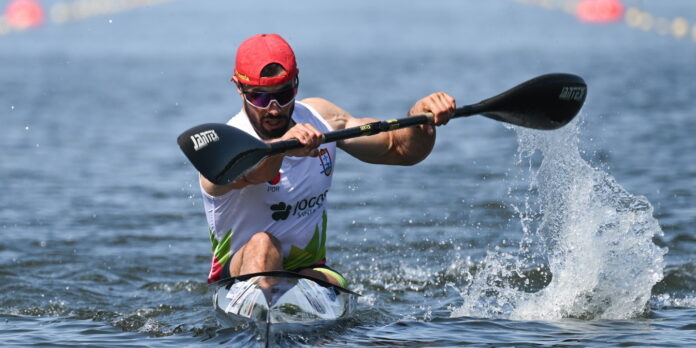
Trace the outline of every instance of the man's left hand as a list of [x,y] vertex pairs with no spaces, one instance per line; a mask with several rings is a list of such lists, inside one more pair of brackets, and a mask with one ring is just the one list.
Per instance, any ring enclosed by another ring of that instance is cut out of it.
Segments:
[[[437,126],[447,124],[454,115],[454,111],[456,108],[456,100],[445,92],[437,92],[418,100],[409,111],[408,115],[410,116],[422,114],[429,112],[433,114],[433,125]],[[428,132],[432,134],[432,127],[427,127]]]

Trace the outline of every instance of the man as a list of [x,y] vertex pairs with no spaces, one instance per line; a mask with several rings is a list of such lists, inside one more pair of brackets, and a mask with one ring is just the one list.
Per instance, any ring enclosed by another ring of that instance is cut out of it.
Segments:
[[[285,40],[276,34],[259,34],[248,39],[239,46],[236,57],[233,81],[242,100],[243,109],[227,123],[267,142],[297,139],[304,147],[267,158],[235,181],[225,185],[215,185],[200,175],[200,180],[213,248],[213,262],[208,282],[231,276],[280,269],[291,270],[345,287],[346,282],[343,276],[326,265],[325,247],[327,236],[327,196],[331,183],[337,146],[356,158],[369,163],[401,165],[413,165],[426,158],[434,146],[435,132],[431,125],[419,126],[331,143],[322,144],[322,133],[361,125],[377,120],[366,118],[358,119],[330,102],[320,98],[310,98],[295,102],[299,81],[294,52]],[[434,125],[446,124],[455,110],[455,99],[440,91],[420,100],[409,110],[409,116],[432,112]]]

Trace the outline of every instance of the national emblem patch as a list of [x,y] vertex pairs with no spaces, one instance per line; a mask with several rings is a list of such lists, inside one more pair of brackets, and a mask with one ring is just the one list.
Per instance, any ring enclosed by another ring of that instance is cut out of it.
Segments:
[[332,160],[329,151],[325,148],[321,148],[320,151],[319,156],[318,156],[321,162],[322,169],[321,173],[322,173],[327,176],[329,176],[332,174],[333,166]]

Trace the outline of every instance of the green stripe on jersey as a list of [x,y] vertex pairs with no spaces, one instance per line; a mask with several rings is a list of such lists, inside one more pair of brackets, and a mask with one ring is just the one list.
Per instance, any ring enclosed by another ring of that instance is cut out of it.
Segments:
[[220,241],[218,241],[213,231],[209,230],[210,237],[212,245],[212,252],[216,260],[222,265],[226,264],[226,263],[230,256],[232,233],[231,228]]
[[292,270],[313,265],[325,257],[326,251],[327,219],[326,211],[324,209],[322,216],[321,231],[317,224],[312,238],[304,249],[302,249],[292,244],[288,257],[283,260],[283,265],[284,269]]

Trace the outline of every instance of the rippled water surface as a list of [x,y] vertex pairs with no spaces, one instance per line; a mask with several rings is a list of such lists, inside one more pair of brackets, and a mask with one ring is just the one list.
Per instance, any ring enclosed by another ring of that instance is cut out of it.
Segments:
[[[565,71],[583,76],[590,87],[586,104],[577,120],[559,131],[545,132],[515,128],[481,117],[456,120],[438,130],[438,142],[430,158],[413,167],[372,166],[339,152],[330,196],[328,262],[345,273],[352,289],[362,294],[356,315],[324,331],[277,338],[282,346],[367,346],[692,346],[696,327],[696,207],[696,126],[695,41],[632,28],[625,24],[589,25],[560,10],[511,1],[376,2],[267,2],[264,8],[232,2],[179,1],[0,36],[0,341],[9,346],[260,346],[256,333],[244,328],[223,328],[215,320],[207,277],[210,259],[210,243],[194,170],[179,151],[174,139],[182,131],[200,123],[225,121],[242,106],[229,80],[235,49],[243,39],[257,32],[280,32],[294,45],[301,71],[300,97],[323,96],[357,115],[383,119],[403,116],[415,100],[438,89],[451,93],[461,105],[478,102],[539,74]],[[696,23],[696,7],[688,1],[672,1],[661,5],[635,1],[627,4],[670,18],[680,16]]]

